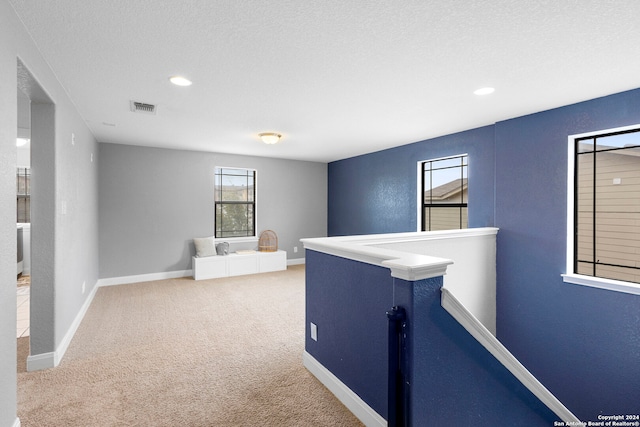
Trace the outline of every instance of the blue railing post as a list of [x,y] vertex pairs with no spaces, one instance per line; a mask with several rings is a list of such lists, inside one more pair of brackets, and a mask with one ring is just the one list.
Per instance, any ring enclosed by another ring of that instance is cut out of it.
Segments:
[[396,306],[386,312],[387,317],[389,321],[388,338],[388,427],[402,427],[406,425],[407,416],[406,412],[407,398],[404,386],[405,381],[403,348],[404,346],[404,330],[406,326],[406,311],[401,307]]

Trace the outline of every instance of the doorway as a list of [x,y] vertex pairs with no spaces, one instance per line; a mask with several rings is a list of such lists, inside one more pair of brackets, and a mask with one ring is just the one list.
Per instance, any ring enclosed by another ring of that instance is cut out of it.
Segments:
[[[17,64],[17,90],[26,98],[19,101],[23,111],[19,112],[19,129],[28,129],[29,139],[28,161],[24,159],[20,162],[28,162],[30,168],[29,185],[29,240],[25,239],[23,230],[23,243],[28,241],[29,267],[29,296],[23,311],[28,307],[28,335],[29,355],[53,352],[55,339],[54,334],[55,238],[55,105],[49,96],[29,71],[23,62],[18,57]],[[26,251],[23,244],[23,258]]]
[[31,177],[31,102],[29,98],[18,86],[17,93],[17,134],[16,145],[17,149],[16,172],[16,187],[17,205],[16,214],[18,251],[17,262],[17,317],[16,334],[17,338],[29,337],[30,328],[30,318],[31,246],[31,221],[30,217]]

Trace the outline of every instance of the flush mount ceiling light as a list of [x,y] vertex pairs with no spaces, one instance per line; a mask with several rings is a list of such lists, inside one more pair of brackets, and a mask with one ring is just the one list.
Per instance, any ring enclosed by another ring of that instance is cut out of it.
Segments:
[[192,85],[192,82],[184,77],[180,76],[173,76],[169,78],[170,82],[176,85],[181,86],[188,86]]
[[262,132],[264,133],[259,133],[258,135],[265,144],[269,144],[270,145],[278,143],[282,135],[278,133],[272,132]]
[[26,138],[17,138],[16,141],[16,146],[19,147],[26,145],[30,140]]
[[479,96],[483,95],[487,95],[493,93],[495,90],[495,88],[491,87],[485,87],[478,89],[473,92],[475,95],[479,95]]

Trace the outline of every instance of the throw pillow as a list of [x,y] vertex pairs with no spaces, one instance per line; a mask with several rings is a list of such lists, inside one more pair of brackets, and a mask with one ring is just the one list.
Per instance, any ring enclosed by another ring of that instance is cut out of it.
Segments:
[[216,256],[216,251],[214,242],[214,238],[212,235],[211,237],[197,238],[193,239],[197,257],[201,257]]

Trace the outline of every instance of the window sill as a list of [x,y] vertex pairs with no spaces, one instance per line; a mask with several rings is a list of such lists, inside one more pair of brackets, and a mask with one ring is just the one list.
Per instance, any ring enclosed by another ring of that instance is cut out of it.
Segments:
[[258,242],[258,237],[254,236],[251,236],[247,237],[227,237],[229,238],[221,237],[214,237],[214,241],[217,242],[239,243],[254,242]]
[[585,286],[608,290],[632,294],[636,295],[640,295],[640,284],[614,280],[574,274],[562,274],[563,280],[567,283]]

